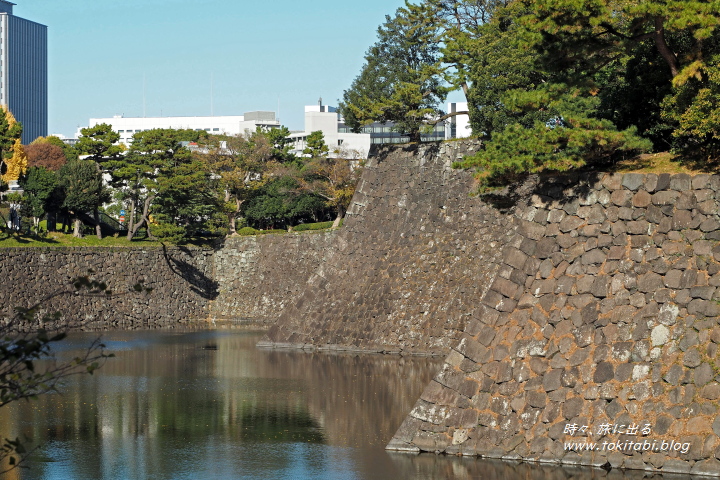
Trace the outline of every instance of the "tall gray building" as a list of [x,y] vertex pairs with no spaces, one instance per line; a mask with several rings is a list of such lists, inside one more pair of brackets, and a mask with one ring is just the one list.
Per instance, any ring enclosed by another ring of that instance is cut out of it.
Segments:
[[22,142],[26,144],[38,137],[47,135],[48,115],[47,48],[47,27],[13,15],[13,3],[4,0],[0,0],[0,104],[8,107],[15,117],[23,126]]

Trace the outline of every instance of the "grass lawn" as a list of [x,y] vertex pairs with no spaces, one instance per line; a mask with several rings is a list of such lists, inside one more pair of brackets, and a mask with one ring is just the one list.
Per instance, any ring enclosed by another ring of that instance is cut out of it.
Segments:
[[100,239],[93,235],[87,235],[82,238],[76,238],[69,234],[65,234],[57,232],[48,233],[44,236],[29,235],[5,232],[0,232],[0,248],[7,247],[157,247],[162,246],[160,242],[147,240],[145,239],[129,241],[124,237],[108,237]]
[[718,165],[712,162],[706,163],[695,161],[683,161],[676,156],[668,152],[660,152],[662,153],[645,154],[619,162],[614,166],[613,170],[618,172],[627,173],[667,173],[671,174],[684,173],[692,175],[703,173],[720,173],[718,169]]

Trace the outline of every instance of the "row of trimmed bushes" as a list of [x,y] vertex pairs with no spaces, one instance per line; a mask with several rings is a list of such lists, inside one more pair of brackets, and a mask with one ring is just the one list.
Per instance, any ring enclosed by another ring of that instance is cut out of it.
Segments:
[[[307,231],[313,231],[330,229],[333,225],[333,221],[328,221],[326,222],[310,223],[302,224],[292,227],[292,231],[296,232]],[[282,229],[264,230],[258,230],[251,227],[244,227],[237,231],[237,234],[243,236],[255,235],[270,234],[287,233],[287,231]]]

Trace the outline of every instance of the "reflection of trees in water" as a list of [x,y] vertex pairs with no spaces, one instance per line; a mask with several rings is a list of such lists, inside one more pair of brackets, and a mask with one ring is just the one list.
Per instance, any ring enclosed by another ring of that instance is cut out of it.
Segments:
[[[387,443],[441,363],[441,359],[410,358],[376,355],[345,355],[259,350],[254,347],[259,336],[198,332],[175,338],[175,333],[132,333],[114,332],[105,335],[110,345],[115,345],[117,357],[109,360],[95,376],[70,379],[62,389],[63,395],[48,395],[9,411],[13,422],[1,432],[30,437],[38,444],[54,445],[63,450],[51,453],[62,458],[83,458],[76,468],[82,468],[84,478],[102,478],[109,468],[123,468],[139,479],[153,472],[178,472],[181,466],[167,454],[170,449],[185,445],[193,450],[195,465],[213,453],[211,446],[217,439],[236,439],[239,446],[292,442],[307,444],[327,443],[338,446],[372,445],[380,449]],[[292,452],[275,459],[278,466],[292,462]],[[385,456],[372,464],[390,466]],[[43,464],[37,464],[34,474],[44,469]],[[210,344],[218,349],[203,349]]]
[[[324,454],[308,453],[324,444],[355,447],[352,463],[360,478],[422,478],[563,480],[593,478],[624,479],[646,478],[642,472],[628,473],[523,465],[448,456],[384,454],[382,450],[443,360],[376,355],[333,354],[259,350],[254,348],[258,335],[197,332],[174,338],[175,333],[116,333],[108,334],[110,345],[120,346],[124,337],[130,350],[117,350],[117,358],[110,360],[94,377],[78,377],[67,382],[62,395],[44,395],[34,402],[14,405],[0,415],[0,434],[27,435],[44,446],[45,460],[71,459],[69,478],[136,478],[181,476],[199,465],[223,465],[234,472],[247,471],[250,462],[268,478],[287,472],[301,454],[321,472],[333,461]],[[32,477],[41,478],[54,464],[34,463]],[[217,350],[203,349],[209,345],[217,346]]]

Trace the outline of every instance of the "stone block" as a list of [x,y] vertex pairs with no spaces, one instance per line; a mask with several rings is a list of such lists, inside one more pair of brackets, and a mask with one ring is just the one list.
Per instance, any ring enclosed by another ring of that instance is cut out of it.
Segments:
[[673,174],[670,181],[669,189],[684,192],[691,189],[691,177],[687,174]]
[[652,195],[652,201],[653,205],[659,206],[670,205],[674,205],[680,196],[680,193],[675,191],[659,191]]
[[587,222],[583,219],[573,215],[565,216],[559,224],[559,228],[561,232],[566,233],[577,229]]
[[609,362],[599,362],[596,367],[593,376],[593,382],[600,384],[612,380],[614,377],[614,366]]
[[563,369],[553,369],[548,372],[544,374],[542,384],[545,391],[548,392],[556,390],[562,387],[562,381]]
[[585,265],[602,264],[606,260],[607,256],[599,249],[594,249],[585,253],[582,257],[582,264]]
[[570,420],[579,416],[583,412],[583,408],[585,403],[584,399],[578,397],[574,397],[569,399],[565,401],[561,408],[562,414],[565,419]]
[[521,291],[521,287],[515,283],[507,279],[497,276],[493,282],[490,288],[496,292],[500,293],[506,297],[514,299],[519,299]]
[[537,223],[525,220],[520,220],[519,232],[524,236],[533,240],[537,240],[541,239],[545,235],[546,227]]
[[632,204],[633,195],[632,192],[625,190],[614,190],[611,195],[611,201],[615,206],[622,207],[630,207]]
[[663,279],[660,275],[654,272],[649,272],[645,274],[640,276],[639,276],[637,284],[638,291],[646,293],[650,292],[654,292],[664,286]]
[[526,254],[517,248],[510,246],[506,246],[503,251],[503,262],[517,269],[522,270],[528,258]]
[[627,173],[623,175],[622,186],[630,190],[635,191],[645,184],[645,177],[643,174],[631,173]]
[[646,191],[651,193],[655,191],[657,187],[658,179],[658,174],[654,174],[650,173],[652,174],[646,174],[645,177],[644,188]]
[[690,211],[684,210],[676,210],[676,211],[672,218],[672,226],[673,230],[683,230],[689,228],[692,221],[692,215]]

